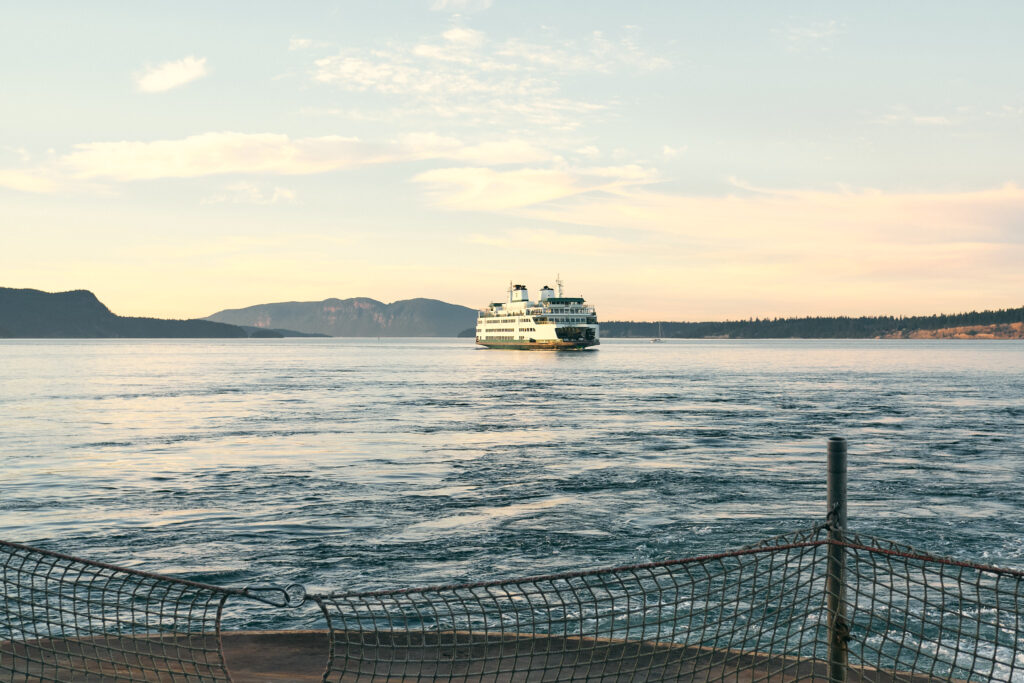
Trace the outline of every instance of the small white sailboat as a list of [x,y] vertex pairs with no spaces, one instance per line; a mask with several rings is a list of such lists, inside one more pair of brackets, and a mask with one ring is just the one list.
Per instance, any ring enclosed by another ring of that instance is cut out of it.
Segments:
[[658,337],[651,339],[651,343],[660,343],[663,341],[661,337],[662,337],[662,326],[660,320],[658,323]]

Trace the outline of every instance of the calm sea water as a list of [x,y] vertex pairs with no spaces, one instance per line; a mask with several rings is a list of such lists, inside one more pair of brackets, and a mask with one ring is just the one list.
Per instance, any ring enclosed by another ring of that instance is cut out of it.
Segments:
[[824,511],[826,438],[840,434],[850,439],[850,525],[943,554],[1024,567],[1024,343],[1009,341],[605,341],[597,351],[573,353],[494,351],[475,348],[470,340],[289,339],[285,340],[0,341],[0,537],[133,567],[227,585],[299,582],[313,588],[355,589],[474,580],[664,559],[729,548],[820,521]]

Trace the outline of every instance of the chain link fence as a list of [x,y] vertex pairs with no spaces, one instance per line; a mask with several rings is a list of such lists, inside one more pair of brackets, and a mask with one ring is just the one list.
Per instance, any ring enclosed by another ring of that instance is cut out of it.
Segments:
[[7,542],[0,542],[0,568],[3,594],[0,606],[0,672],[4,681],[67,681],[86,672],[96,675],[96,680],[142,681],[230,681],[221,652],[219,634],[222,609],[228,596],[236,591],[121,568]]
[[3,600],[0,604],[0,681],[230,681],[219,633],[221,614],[228,597],[256,600],[278,609],[315,601],[327,619],[330,647],[324,681],[446,680],[451,681],[727,681],[836,680],[827,667],[830,640],[836,635],[828,616],[826,582],[828,549],[839,546],[845,553],[844,628],[839,629],[848,651],[847,677],[864,681],[1024,681],[1024,572],[933,556],[890,541],[849,533],[843,541],[830,540],[824,525],[725,553],[665,562],[493,582],[357,593],[303,594],[302,589],[224,588],[120,568],[9,542],[0,542]]

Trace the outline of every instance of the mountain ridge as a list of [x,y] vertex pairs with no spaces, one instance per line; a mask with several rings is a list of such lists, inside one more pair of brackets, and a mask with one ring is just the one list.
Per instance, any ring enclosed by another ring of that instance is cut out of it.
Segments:
[[139,317],[125,317],[116,315],[89,290],[75,290],[53,293],[32,289],[20,289],[0,287],[0,336],[11,338],[233,338],[248,336],[245,331],[235,326],[203,320],[173,320]]
[[454,337],[467,328],[475,325],[477,311],[467,307],[422,297],[397,301],[387,304],[368,297],[354,297],[346,299],[331,297],[321,301],[289,302],[277,302],[219,311],[203,319],[229,324],[262,328],[282,328],[342,337],[364,337],[387,336],[412,337]]

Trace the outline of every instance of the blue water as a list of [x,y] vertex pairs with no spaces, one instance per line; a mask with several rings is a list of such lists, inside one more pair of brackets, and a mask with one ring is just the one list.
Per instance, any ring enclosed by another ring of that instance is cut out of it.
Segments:
[[850,526],[939,553],[1024,568],[1024,343],[975,341],[605,341],[597,351],[568,353],[477,350],[470,340],[289,339],[285,340],[8,340],[0,342],[0,537],[118,564],[226,585],[299,582],[313,588],[355,589],[476,580],[672,558],[730,548],[819,521],[824,513],[826,438],[840,434],[850,439]]

